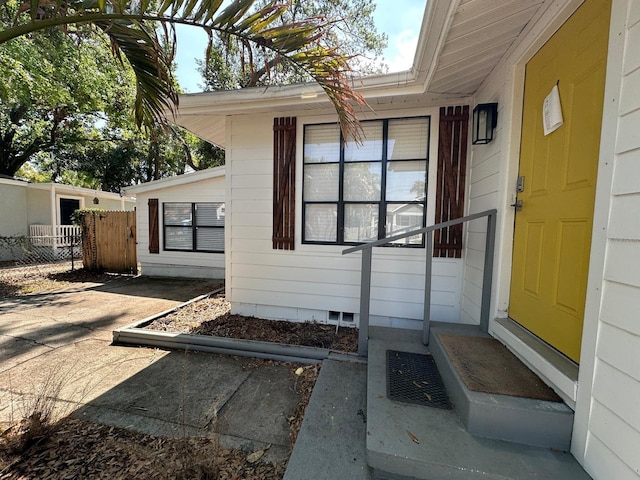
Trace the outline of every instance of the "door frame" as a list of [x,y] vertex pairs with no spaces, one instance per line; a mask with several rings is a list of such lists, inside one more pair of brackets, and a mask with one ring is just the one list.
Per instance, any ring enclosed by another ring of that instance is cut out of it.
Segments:
[[79,209],[85,209],[85,198],[81,196],[68,195],[57,193],[55,202],[56,202],[55,208],[56,210],[56,221],[55,225],[61,225],[61,210],[60,203],[61,199],[79,200]]
[[[618,114],[623,67],[624,35],[618,34],[625,31],[627,7],[629,0],[612,0],[608,55],[605,82],[603,115],[595,197],[592,235],[582,340],[582,355],[577,381],[572,382],[575,391],[565,391],[563,396],[573,400],[567,403],[575,410],[574,427],[571,452],[580,463],[584,464],[591,406],[592,390],[595,368],[596,350],[608,233],[608,213],[610,208]],[[506,318],[511,277],[515,214],[510,206],[518,176],[526,64],[541,47],[574,12],[584,0],[569,0],[562,5],[551,5],[532,21],[520,44],[513,48],[508,58],[512,65],[508,75],[508,84],[511,89],[504,96],[505,112],[501,115],[505,123],[504,130],[507,137],[504,141],[505,167],[501,176],[502,194],[499,200],[504,208],[501,232],[502,257],[498,259],[497,278],[495,285],[494,310],[498,318]],[[491,325],[491,333],[505,343],[521,360],[555,386],[567,386],[565,374],[547,358],[509,333],[499,322],[493,321]]]
[[[506,112],[501,117],[505,123],[504,130],[508,137],[505,141],[504,149],[506,158],[502,180],[503,194],[501,199],[504,217],[500,233],[502,258],[497,269],[498,278],[494,300],[497,307],[496,318],[508,319],[508,315],[513,257],[513,245],[515,229],[515,210],[509,206],[515,202],[516,186],[519,170],[522,123],[526,65],[542,47],[582,4],[584,0],[567,0],[563,5],[556,1],[533,19],[521,42],[514,49],[508,58],[512,65],[509,75],[511,91],[507,92],[504,99]],[[572,408],[576,407],[578,384],[578,373],[568,373],[569,368],[563,368],[559,365],[564,357],[541,341],[535,344],[523,340],[504,327],[502,323],[493,321],[490,325],[490,333],[508,346],[528,366],[549,384],[553,386],[566,403]]]

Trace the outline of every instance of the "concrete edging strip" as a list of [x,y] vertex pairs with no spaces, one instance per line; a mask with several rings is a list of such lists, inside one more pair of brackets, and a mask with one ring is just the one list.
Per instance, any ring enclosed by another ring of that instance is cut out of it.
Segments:
[[[337,353],[329,349],[274,343],[261,341],[209,336],[146,330],[141,327],[178,309],[223,290],[221,288],[190,300],[173,308],[130,324],[122,328],[113,331],[113,344],[119,344],[152,346],[189,351],[197,351],[271,359],[281,361],[291,361],[303,363],[318,363],[328,358],[330,354]],[[338,352],[345,357],[353,356],[355,360],[359,358],[355,355]]]

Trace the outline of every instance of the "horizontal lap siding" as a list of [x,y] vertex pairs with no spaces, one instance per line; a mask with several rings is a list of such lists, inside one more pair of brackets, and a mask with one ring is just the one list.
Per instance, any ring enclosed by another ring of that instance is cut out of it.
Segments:
[[615,147],[615,158],[608,232],[609,237],[604,269],[603,290],[596,350],[596,364],[592,390],[592,408],[589,420],[589,437],[587,442],[586,461],[589,470],[596,479],[640,479],[640,457],[637,452],[640,445],[640,411],[637,404],[640,393],[640,323],[637,318],[640,307],[640,142],[640,48],[640,2],[630,0],[626,25],[626,34],[621,86],[618,129]]
[[[229,150],[231,158],[226,167],[230,173],[231,245],[230,275],[227,275],[227,291],[236,312],[296,320],[311,320],[324,321],[328,310],[357,313],[359,309],[361,257],[359,253],[344,256],[340,253],[347,247],[333,246],[300,245],[300,226],[296,233],[296,249],[292,251],[272,250],[272,164],[273,118],[269,116],[256,117],[234,117],[231,123],[233,144]],[[402,317],[417,319],[422,318],[424,274],[424,249],[389,249],[379,248],[374,250],[371,303],[371,317]],[[458,321],[459,316],[461,263],[459,259],[436,259],[434,263],[433,304],[434,319]],[[296,223],[301,223],[301,189],[297,189]],[[304,118],[298,116],[298,128],[301,132]],[[300,167],[302,151],[299,147],[297,162]],[[302,173],[299,167],[298,182]]]
[[[504,159],[500,152],[503,123],[499,121],[494,141],[486,145],[473,146],[469,173],[467,177],[468,183],[469,200],[465,214],[471,214],[498,207],[498,202],[500,178],[500,170],[505,168]],[[465,227],[464,276],[461,321],[465,323],[479,323],[482,294],[482,287],[487,219],[479,219],[467,223]],[[502,101],[493,98],[485,101],[498,101],[501,111],[503,107]],[[499,111],[498,118],[502,115]]]

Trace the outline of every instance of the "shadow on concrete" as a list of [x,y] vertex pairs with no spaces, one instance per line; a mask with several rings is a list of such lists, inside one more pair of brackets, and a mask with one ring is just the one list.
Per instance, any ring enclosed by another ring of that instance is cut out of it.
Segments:
[[194,352],[172,352],[165,354],[147,366],[106,391],[74,412],[73,417],[89,421],[135,430],[146,434],[179,438],[191,436],[218,438],[224,448],[242,448],[250,452],[270,446],[271,459],[278,460],[288,455],[290,447],[288,418],[292,415],[299,396],[294,390],[295,381],[291,366],[242,358]]
[[207,293],[224,285],[224,280],[206,279],[155,277],[112,275],[99,275],[94,278],[85,275],[73,280],[61,277],[60,280],[73,283],[78,288],[69,287],[59,291],[20,295],[15,295],[19,288],[0,279],[0,286],[5,292],[12,291],[6,296],[0,298],[0,312],[9,305],[29,303],[34,304],[50,302],[58,296],[70,293],[94,291],[113,293],[123,295],[181,301],[186,301],[196,296]]
[[83,291],[90,291],[105,292],[122,295],[164,299],[184,302],[199,295],[201,295],[223,286],[224,282],[219,280],[202,279],[182,278],[150,277],[138,276],[132,277],[118,276],[111,280],[99,285],[93,286]]
[[85,322],[81,325],[74,323],[51,322],[34,319],[23,324],[18,327],[6,325],[4,322],[0,322],[0,373],[14,365],[4,363],[13,359],[17,359],[21,356],[30,356],[28,351],[32,349],[42,350],[43,346],[47,350],[76,342],[85,339],[97,330],[109,330],[118,322],[118,315],[105,315]]
[[8,298],[0,301],[0,372],[10,369],[21,363],[48,351],[89,338],[99,339],[107,343],[111,341],[113,329],[175,307],[181,303],[220,287],[222,283],[205,279],[189,279],[134,277],[119,276],[103,284],[85,283],[83,287]]

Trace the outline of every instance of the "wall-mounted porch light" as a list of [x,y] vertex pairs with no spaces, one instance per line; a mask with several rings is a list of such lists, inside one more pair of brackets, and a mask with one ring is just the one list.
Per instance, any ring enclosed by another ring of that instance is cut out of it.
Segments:
[[473,111],[472,136],[472,144],[489,144],[493,139],[494,130],[497,124],[497,103],[487,103],[485,104],[478,104]]
[[94,197],[93,200],[93,204],[98,205],[99,203],[99,199],[98,197]]

